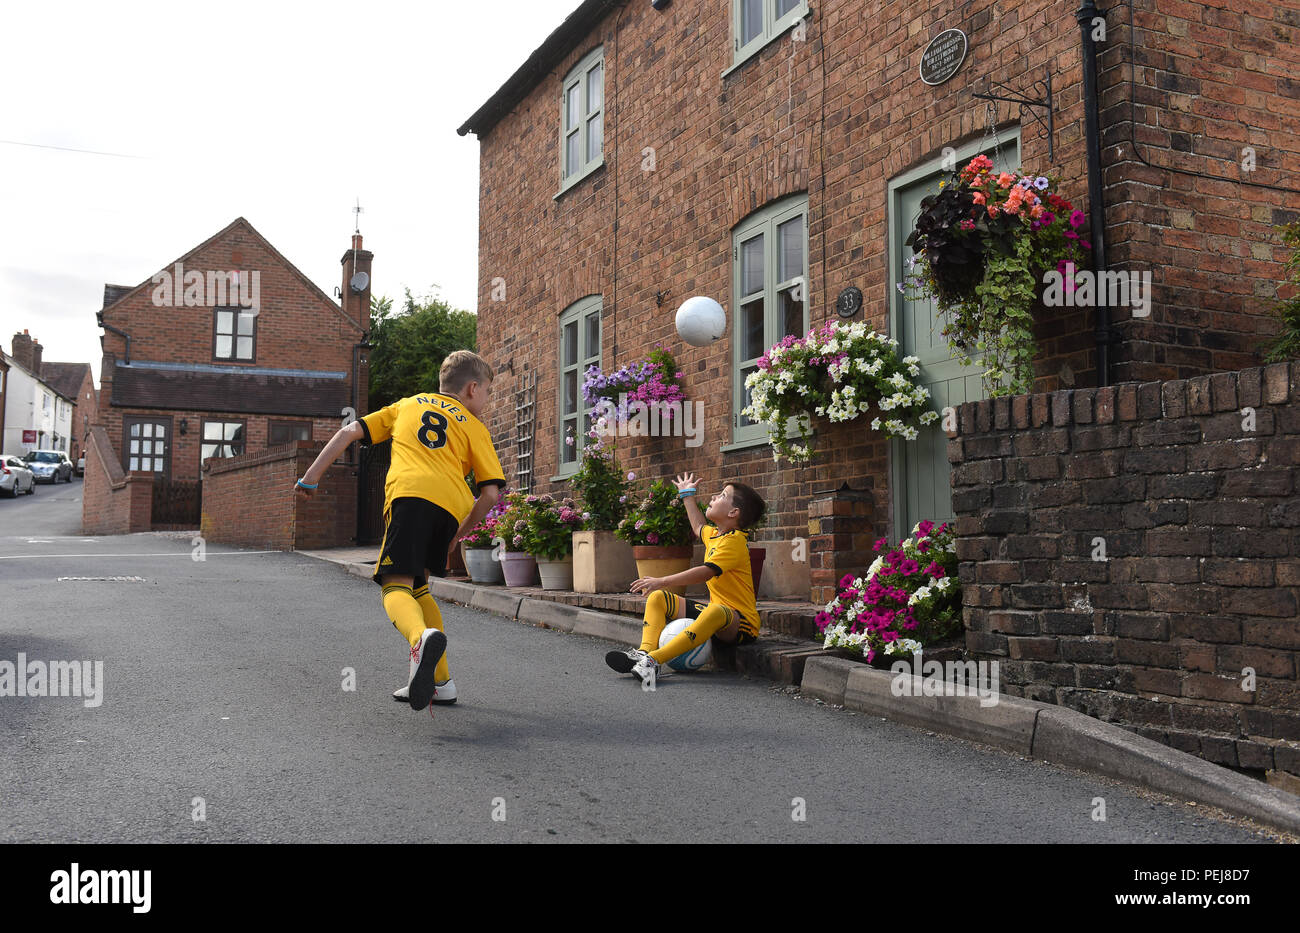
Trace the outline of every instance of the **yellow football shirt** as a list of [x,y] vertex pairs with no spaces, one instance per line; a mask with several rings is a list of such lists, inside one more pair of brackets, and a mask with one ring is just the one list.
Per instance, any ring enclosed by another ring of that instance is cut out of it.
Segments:
[[480,488],[493,482],[504,486],[503,473],[488,430],[460,401],[451,396],[438,393],[428,393],[402,399],[360,419],[368,441],[375,444],[392,438],[392,455],[385,486],[385,515],[394,499],[405,497],[423,498],[443,508],[461,522],[470,513],[474,500],[465,481],[466,476],[472,469]]
[[714,526],[706,524],[700,529],[700,537],[705,546],[704,564],[714,571],[714,576],[706,582],[711,602],[718,602],[730,607],[743,615],[742,627],[754,634],[758,634],[759,619],[753,585],[752,571],[747,542],[748,534],[740,529],[722,533]]

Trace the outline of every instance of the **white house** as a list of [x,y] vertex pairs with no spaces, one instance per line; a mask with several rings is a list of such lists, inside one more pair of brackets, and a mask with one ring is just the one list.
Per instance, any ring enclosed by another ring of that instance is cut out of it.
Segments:
[[9,365],[4,395],[4,431],[0,452],[19,455],[33,449],[53,449],[69,453],[73,430],[72,416],[75,400],[58,392],[37,375],[40,369],[40,346],[25,333],[14,337],[14,355],[1,354]]

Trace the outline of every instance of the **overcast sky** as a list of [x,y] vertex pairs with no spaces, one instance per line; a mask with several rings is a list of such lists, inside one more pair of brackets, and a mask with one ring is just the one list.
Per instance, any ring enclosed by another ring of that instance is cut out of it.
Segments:
[[358,196],[365,246],[374,252],[374,294],[435,293],[467,311],[476,307],[478,138],[455,135],[458,128],[579,4],[579,0],[476,0],[469,4],[392,2],[343,3],[230,0],[221,4],[64,2],[5,4],[0,84],[4,89],[0,141],[0,342],[9,353],[12,335],[26,328],[42,343],[46,360],[90,362],[98,383],[100,350],[95,317],[105,283],[137,285],[241,215],[329,295],[341,281],[339,258],[349,245]]

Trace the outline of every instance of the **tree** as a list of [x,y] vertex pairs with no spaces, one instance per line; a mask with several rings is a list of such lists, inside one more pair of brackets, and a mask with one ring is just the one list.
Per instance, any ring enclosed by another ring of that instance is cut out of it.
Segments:
[[406,288],[404,308],[394,313],[392,298],[371,299],[369,411],[375,411],[402,398],[422,392],[438,391],[438,370],[447,355],[457,349],[476,349],[476,314],[455,309],[439,298],[427,296],[418,299]]

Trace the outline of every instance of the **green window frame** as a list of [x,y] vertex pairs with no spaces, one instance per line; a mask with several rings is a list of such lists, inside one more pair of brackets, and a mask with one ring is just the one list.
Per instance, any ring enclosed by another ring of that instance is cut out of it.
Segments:
[[567,74],[562,84],[559,105],[559,141],[560,189],[555,196],[557,198],[603,165],[604,119],[604,66],[603,47],[599,47],[588,54]]
[[782,35],[802,19],[811,16],[807,0],[732,0],[732,15],[733,63],[723,74],[724,78]]
[[733,232],[732,329],[733,445],[766,440],[769,432],[765,424],[751,421],[740,412],[749,404],[749,394],[744,385],[746,377],[757,368],[757,359],[789,333],[802,338],[809,329],[810,292],[808,270],[808,199],[802,194],[781,199],[744,220]]
[[[558,373],[557,398],[558,428],[557,479],[570,475],[578,469],[581,451],[590,440],[587,434],[591,424],[591,412],[584,407],[581,388],[588,366],[601,364],[602,326],[602,296],[592,295],[579,300],[562,313],[559,320]],[[573,444],[565,443],[568,436],[575,438]]]

